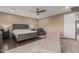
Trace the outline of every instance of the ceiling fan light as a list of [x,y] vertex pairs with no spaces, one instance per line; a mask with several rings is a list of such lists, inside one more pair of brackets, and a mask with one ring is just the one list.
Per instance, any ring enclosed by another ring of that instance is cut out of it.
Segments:
[[16,10],[12,8],[11,9],[10,11],[13,12]]
[[65,6],[65,9],[69,9],[70,7],[69,6]]

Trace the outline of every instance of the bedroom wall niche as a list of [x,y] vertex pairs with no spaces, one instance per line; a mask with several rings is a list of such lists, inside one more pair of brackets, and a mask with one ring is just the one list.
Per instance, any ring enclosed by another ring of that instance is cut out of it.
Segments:
[[0,26],[6,25],[4,26],[8,25],[11,26],[7,28],[12,29],[12,24],[26,24],[31,25],[35,28],[36,27],[36,23],[37,23],[35,19],[27,17],[15,15],[10,14],[6,13],[0,12]]
[[[10,35],[12,31],[12,24],[28,24],[30,27],[32,25],[35,29],[37,26],[36,25],[37,23],[35,19],[27,17],[15,15],[10,14],[6,13],[0,12],[0,28],[5,27],[7,25],[10,27],[6,28],[10,30]],[[11,34],[10,37],[12,37]]]

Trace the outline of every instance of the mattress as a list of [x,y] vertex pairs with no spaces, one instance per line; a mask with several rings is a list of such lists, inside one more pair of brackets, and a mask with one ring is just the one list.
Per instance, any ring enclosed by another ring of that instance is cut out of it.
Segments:
[[36,31],[34,31],[27,29],[16,29],[12,31],[14,35],[15,34],[17,36],[21,34],[25,34],[32,33],[36,33]]
[[37,31],[33,31],[28,29],[16,29],[11,32],[15,35],[15,36],[18,41],[21,40],[32,38],[37,37]]

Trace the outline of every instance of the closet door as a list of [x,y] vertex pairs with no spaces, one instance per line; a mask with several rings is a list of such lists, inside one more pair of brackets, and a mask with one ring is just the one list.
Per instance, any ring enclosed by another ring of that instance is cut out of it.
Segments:
[[75,39],[75,13],[68,13],[70,14],[65,14],[64,17],[64,35],[65,37]]
[[76,29],[75,36],[76,39],[79,39],[79,12],[75,13],[75,25]]

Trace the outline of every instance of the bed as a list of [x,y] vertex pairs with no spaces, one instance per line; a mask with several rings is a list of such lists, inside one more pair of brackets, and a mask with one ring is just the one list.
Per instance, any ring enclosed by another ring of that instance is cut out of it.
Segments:
[[37,32],[38,31],[34,31],[29,29],[29,25],[25,24],[13,24],[13,28],[12,32],[13,34],[13,38],[14,36],[16,41],[20,41],[28,39],[34,38],[38,37]]

